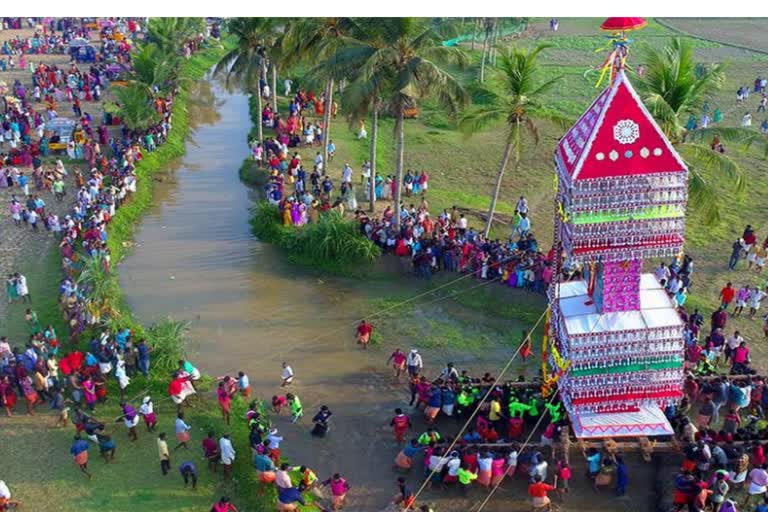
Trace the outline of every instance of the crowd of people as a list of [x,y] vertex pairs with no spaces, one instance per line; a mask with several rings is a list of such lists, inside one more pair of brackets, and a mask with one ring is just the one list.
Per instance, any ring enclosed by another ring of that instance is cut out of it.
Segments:
[[[163,121],[146,132],[133,132],[123,129],[120,136],[105,140],[103,129],[99,133],[101,140],[89,129],[90,115],[74,110],[84,128],[81,139],[69,157],[77,161],[84,159],[91,171],[67,171],[61,159],[54,167],[46,169],[41,159],[47,133],[33,133],[34,119],[41,121],[31,102],[44,98],[47,103],[55,103],[57,94],[75,95],[73,104],[98,99],[89,96],[93,90],[97,97],[105,68],[93,66],[84,74],[74,64],[67,70],[42,65],[33,72],[34,91],[30,96],[19,82],[13,87],[17,102],[5,104],[3,140],[11,146],[9,154],[0,154],[0,181],[3,187],[17,188],[21,201],[13,193],[10,208],[12,221],[20,225],[23,220],[36,230],[38,218],[57,236],[61,253],[60,308],[66,320],[70,344],[63,348],[52,325],[43,327],[35,311],[29,308],[24,316],[30,332],[26,340],[0,339],[0,401],[7,416],[14,416],[20,398],[24,400],[27,414],[34,415],[37,407],[46,404],[57,415],[56,425],[63,427],[72,421],[76,432],[70,453],[82,472],[90,477],[88,450],[93,443],[107,462],[113,462],[116,451],[116,438],[107,425],[111,421],[96,419],[96,408],[108,400],[112,382],[116,385],[124,424],[130,441],[138,441],[137,424],[142,417],[149,432],[156,428],[157,418],[153,397],[145,396],[140,405],[127,400],[125,392],[136,374],[150,375],[152,349],[145,339],[136,339],[127,327],[114,332],[99,326],[103,310],[91,296],[95,282],[86,284],[78,278],[88,263],[102,265],[107,273],[110,269],[107,226],[125,200],[136,190],[136,164],[142,160],[142,151],[152,150],[163,141],[171,126],[174,91],[168,97],[158,99],[155,106]],[[180,361],[180,367],[170,384],[168,399],[180,405],[194,393],[193,379],[201,374],[187,361]],[[72,208],[63,220],[47,212],[42,195],[50,193],[59,201],[66,194],[63,179],[73,173],[75,191],[71,196]],[[17,273],[7,277],[6,288],[9,303],[32,301],[25,276]],[[196,485],[197,471],[192,460],[182,462],[180,472],[186,484]],[[176,421],[176,438],[183,439],[190,431],[181,410]],[[223,435],[220,443],[225,476],[230,463]],[[32,166],[32,180],[15,166]],[[82,334],[88,334],[87,349],[80,351]],[[227,500],[223,498],[215,510],[236,510],[223,507]],[[10,503],[10,491],[8,497],[0,496],[3,504]],[[182,439],[179,446],[188,447]],[[49,104],[49,112],[56,110]]]
[[[675,477],[674,509],[703,511],[708,506],[715,512],[735,512],[739,508],[757,504],[756,512],[762,512],[768,503],[766,492],[768,477],[764,445],[768,442],[768,422],[764,413],[768,398],[764,376],[729,377],[725,375],[705,377],[689,375],[685,382],[685,397],[679,405],[667,409],[666,414],[683,446],[684,459],[679,474]],[[734,497],[738,489],[747,491],[741,499]]]
[[[466,370],[459,370],[449,361],[433,380],[422,375],[424,364],[418,349],[412,349],[407,355],[397,348],[389,358],[397,377],[407,372],[409,381],[411,413],[397,407],[390,422],[396,443],[401,447],[394,461],[394,467],[400,472],[411,472],[420,467],[429,487],[442,489],[457,488],[464,494],[470,486],[480,486],[488,491],[499,486],[505,478],[523,478],[528,480],[528,494],[535,509],[545,510],[550,504],[549,493],[556,490],[563,500],[567,494],[572,473],[567,460],[555,453],[554,445],[560,441],[563,427],[568,425],[567,417],[558,401],[541,395],[541,381],[526,382],[522,375],[515,381],[501,381],[489,373],[474,377]],[[615,450],[600,451],[592,449],[584,453],[588,478],[595,490],[613,488],[618,497],[626,494],[628,483],[628,471],[621,455]],[[399,492],[394,502],[405,506],[414,505],[417,496],[402,477],[398,482]],[[477,413],[460,438],[443,434],[438,424],[442,417],[449,428],[467,421],[477,408]],[[411,414],[423,410],[426,429],[422,432],[415,432]],[[530,356],[530,337],[524,332],[520,353],[525,360]]]

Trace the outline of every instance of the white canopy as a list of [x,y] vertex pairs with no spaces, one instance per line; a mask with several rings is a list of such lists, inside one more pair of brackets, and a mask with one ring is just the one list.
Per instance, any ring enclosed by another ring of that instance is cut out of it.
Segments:
[[586,283],[582,280],[563,283],[559,284],[560,308],[568,335],[581,335],[601,333],[676,327],[683,328],[683,323],[676,311],[674,304],[652,274],[642,274],[640,282],[640,310],[599,314],[594,304],[587,304],[591,300],[588,296]]

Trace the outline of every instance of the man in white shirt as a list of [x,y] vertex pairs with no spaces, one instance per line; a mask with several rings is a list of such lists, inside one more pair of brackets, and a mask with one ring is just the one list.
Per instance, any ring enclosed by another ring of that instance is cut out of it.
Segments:
[[285,463],[282,463],[276,473],[275,483],[278,488],[289,488],[293,487],[289,472],[290,468],[289,464]]
[[457,224],[460,232],[462,234],[465,232],[468,226],[468,222],[464,215],[465,214],[460,214],[460,216],[459,220]]
[[741,336],[739,331],[737,329],[732,336],[727,337],[726,341],[727,347],[726,357],[726,361],[729,359],[730,355],[741,343],[745,341],[743,337]]
[[235,459],[235,451],[230,440],[228,433],[225,433],[219,441],[219,444],[221,460],[224,470],[224,475],[225,481],[231,477],[232,465]]
[[371,177],[371,166],[370,162],[367,160],[363,163],[361,171],[361,186],[365,184],[366,180],[367,179]]
[[352,181],[352,175],[353,171],[349,164],[347,163],[346,162],[342,171],[342,182],[345,183],[351,183]]
[[290,79],[284,79],[285,96],[290,96],[293,81]]
[[281,387],[284,387],[292,383],[293,377],[294,377],[294,373],[291,367],[284,361],[282,364],[282,373],[281,371],[282,382]]
[[526,236],[530,230],[531,226],[530,218],[529,220],[526,213],[521,213],[521,218],[517,228],[520,232],[520,236]]
[[529,210],[527,200],[524,196],[520,196],[520,198],[518,201],[516,205],[516,209],[519,213],[523,214],[527,214]]
[[422,370],[423,366],[422,358],[417,349],[412,349],[408,355],[406,364],[407,364],[409,375],[414,376],[418,374]]
[[670,276],[670,272],[668,268],[663,261],[655,271],[655,276],[660,283],[663,279],[666,283]]

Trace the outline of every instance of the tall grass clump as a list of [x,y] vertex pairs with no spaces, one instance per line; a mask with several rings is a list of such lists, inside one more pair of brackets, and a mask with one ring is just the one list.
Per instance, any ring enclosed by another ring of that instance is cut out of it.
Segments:
[[318,261],[335,261],[343,263],[357,263],[372,262],[381,255],[379,247],[361,233],[359,227],[354,221],[346,220],[337,211],[330,211],[321,215],[318,223],[305,225],[300,229],[295,229],[295,237],[286,237],[292,245],[288,248],[298,253],[307,255]]
[[375,261],[381,254],[380,248],[361,233],[357,224],[352,220],[346,220],[337,211],[329,211],[321,214],[319,222],[298,227],[282,225],[282,218],[278,208],[266,201],[261,201],[254,209],[250,222],[252,231],[260,240],[274,244],[287,251],[292,261],[336,273],[345,272],[363,264]]
[[153,366],[162,370],[171,370],[177,368],[179,359],[185,359],[185,337],[190,328],[189,322],[181,320],[176,320],[169,317],[150,326],[146,331],[148,339],[151,340],[151,346],[153,350]]
[[282,224],[281,216],[278,208],[267,201],[260,201],[252,210],[252,215],[250,221],[252,232],[262,241],[272,243],[276,245],[282,246],[282,240],[284,233],[287,233],[287,229]]

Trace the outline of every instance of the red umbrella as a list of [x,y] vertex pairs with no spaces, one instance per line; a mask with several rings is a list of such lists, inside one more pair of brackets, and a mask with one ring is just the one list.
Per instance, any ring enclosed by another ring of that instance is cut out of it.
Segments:
[[600,28],[603,30],[615,32],[616,31],[629,31],[643,28],[648,25],[646,19],[641,17],[609,17],[601,24]]

